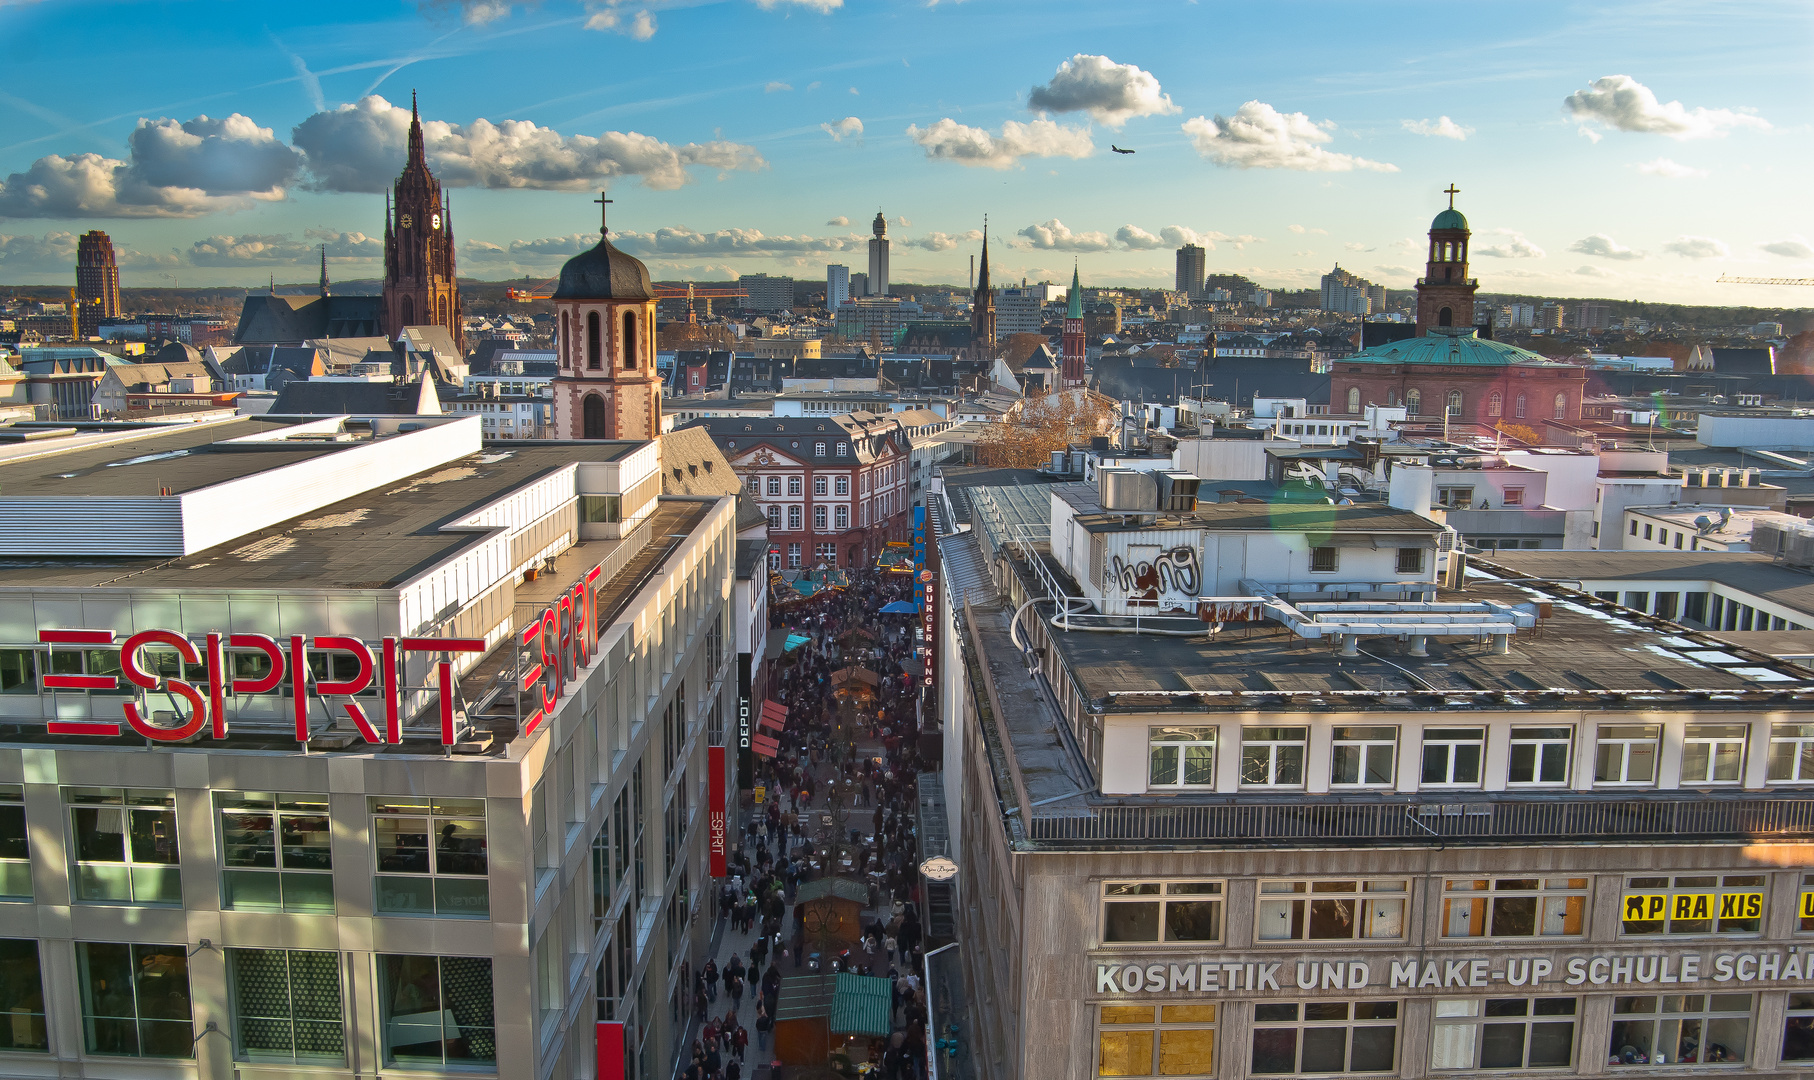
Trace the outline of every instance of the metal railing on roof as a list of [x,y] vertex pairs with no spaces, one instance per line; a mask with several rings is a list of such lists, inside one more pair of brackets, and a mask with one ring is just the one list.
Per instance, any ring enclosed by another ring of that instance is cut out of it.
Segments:
[[1472,844],[1742,841],[1814,840],[1814,796],[1719,796],[1696,790],[1647,796],[1596,796],[1488,797],[1449,802],[1411,798],[1346,804],[1312,796],[1290,802],[1237,802],[1208,805],[1100,806],[1034,816],[1025,824],[1030,840],[1061,846],[1174,844],[1187,843],[1214,846],[1418,845],[1441,842]]

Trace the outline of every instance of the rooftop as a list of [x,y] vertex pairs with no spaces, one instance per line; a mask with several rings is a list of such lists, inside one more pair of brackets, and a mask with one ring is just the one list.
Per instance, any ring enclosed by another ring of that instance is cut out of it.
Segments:
[[1540,366],[1566,370],[1581,370],[1573,366],[1506,343],[1479,338],[1472,328],[1432,328],[1427,336],[1408,338],[1373,347],[1342,359],[1340,363],[1378,363],[1477,366]]

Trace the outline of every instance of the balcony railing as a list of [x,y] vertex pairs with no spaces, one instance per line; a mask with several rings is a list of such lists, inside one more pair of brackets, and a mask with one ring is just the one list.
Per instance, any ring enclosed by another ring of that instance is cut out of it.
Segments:
[[1596,843],[1637,840],[1664,842],[1749,841],[1794,841],[1814,839],[1814,795],[1713,794],[1685,791],[1640,795],[1594,796],[1494,796],[1394,798],[1363,802],[1330,801],[1327,797],[1307,796],[1291,801],[1239,801],[1219,804],[1099,806],[1035,815],[1027,822],[1030,840],[1063,847],[1178,845],[1264,847],[1421,845],[1440,842],[1467,844]]

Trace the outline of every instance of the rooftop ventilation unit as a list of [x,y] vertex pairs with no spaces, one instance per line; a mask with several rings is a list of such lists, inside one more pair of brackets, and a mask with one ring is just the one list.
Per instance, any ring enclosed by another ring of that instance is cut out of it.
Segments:
[[1154,474],[1158,511],[1166,513],[1195,513],[1201,480],[1192,473],[1169,470]]
[[1100,502],[1106,512],[1149,514],[1158,510],[1158,488],[1153,474],[1127,469],[1099,469],[1098,474]]

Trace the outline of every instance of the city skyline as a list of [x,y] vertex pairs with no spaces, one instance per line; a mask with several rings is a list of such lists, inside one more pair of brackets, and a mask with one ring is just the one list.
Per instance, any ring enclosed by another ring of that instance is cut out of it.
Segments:
[[[544,277],[596,239],[591,199],[610,189],[613,238],[661,277],[726,278],[753,271],[823,279],[825,263],[864,266],[871,216],[887,214],[895,281],[964,283],[987,211],[996,278],[1062,281],[1076,258],[1085,284],[1171,285],[1180,243],[1204,245],[1209,272],[1240,272],[1270,287],[1309,288],[1335,263],[1392,289],[1408,289],[1421,267],[1422,234],[1452,181],[1475,231],[1474,272],[1487,292],[1782,306],[1799,303],[1795,289],[1712,284],[1718,275],[1803,276],[1814,270],[1814,229],[1797,219],[1794,179],[1807,169],[1807,68],[1798,52],[1814,21],[1799,5],[1574,8],[1568,6],[1215,9],[1201,4],[1044,5],[1039,18],[991,1],[844,6],[840,0],[636,4],[465,2],[325,6],[285,13],[198,2],[179,24],[133,4],[0,3],[0,26],[28,49],[1,100],[12,122],[0,140],[0,283],[58,283],[72,274],[77,236],[94,227],[113,235],[125,286],[242,284],[309,277],[323,243],[336,279],[379,275],[384,185],[401,168],[410,90],[420,93],[431,166],[449,190],[462,277]],[[144,54],[211,55],[212,63],[169,66],[148,82],[142,65],[85,66],[83,80],[58,79],[102,17]]]

